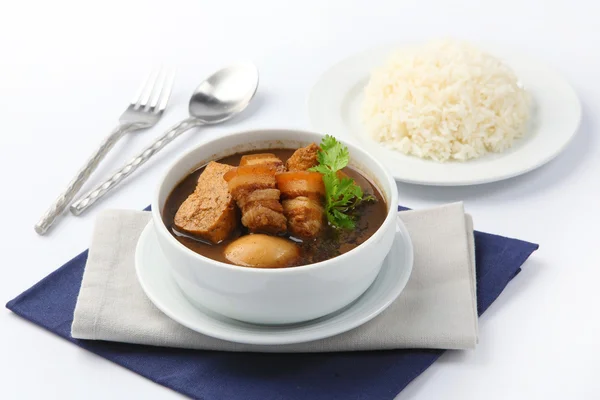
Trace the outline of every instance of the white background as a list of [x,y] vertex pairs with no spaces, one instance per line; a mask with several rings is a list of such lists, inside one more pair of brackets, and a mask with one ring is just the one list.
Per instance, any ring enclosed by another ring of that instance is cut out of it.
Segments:
[[[591,399],[600,396],[598,357],[600,353],[600,244],[600,141],[597,136],[600,119],[600,7],[596,1],[534,1],[524,0],[480,1],[413,0],[397,1],[264,1],[146,1],[24,1],[3,1],[0,16],[0,171],[2,219],[0,301],[8,301],[88,246],[94,218],[99,209],[111,207],[139,209],[147,205],[156,180],[171,158],[193,145],[234,130],[267,127],[309,128],[305,102],[312,83],[332,63],[369,47],[408,38],[417,40],[447,36],[498,41],[531,54],[555,67],[576,88],[584,106],[582,129],[565,152],[547,166],[521,177],[494,184],[462,188],[432,188],[399,184],[400,203],[412,207],[425,207],[463,199],[478,229],[538,242],[541,247],[481,320],[480,344],[475,351],[450,352],[403,391],[399,399]],[[35,222],[115,122],[150,67],[163,63],[179,68],[170,108],[154,130],[133,134],[120,143],[86,188],[96,183],[172,124],[186,116],[187,99],[196,85],[213,70],[237,59],[252,59],[260,67],[261,83],[258,96],[245,117],[220,128],[203,129],[185,134],[84,217],[65,217],[48,237],[38,237],[32,229]],[[0,311],[0,397],[6,399],[30,398],[93,399],[118,398],[176,398],[180,396],[48,333],[6,311]]]

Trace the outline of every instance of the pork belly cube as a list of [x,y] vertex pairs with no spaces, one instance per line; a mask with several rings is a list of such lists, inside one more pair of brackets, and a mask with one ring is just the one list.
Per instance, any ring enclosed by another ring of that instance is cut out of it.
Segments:
[[319,146],[313,143],[305,147],[300,148],[294,152],[292,156],[287,160],[286,166],[289,171],[305,171],[313,167],[318,165],[318,153],[320,149]]

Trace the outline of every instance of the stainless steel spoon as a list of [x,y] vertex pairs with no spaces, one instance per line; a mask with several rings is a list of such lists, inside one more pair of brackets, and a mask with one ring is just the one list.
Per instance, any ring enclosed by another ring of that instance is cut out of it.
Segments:
[[70,211],[77,216],[82,213],[111,190],[169,143],[188,130],[201,125],[218,124],[231,118],[245,109],[255,94],[258,86],[259,77],[257,67],[251,63],[241,63],[219,70],[199,85],[189,101],[189,111],[190,117],[175,125],[166,133],[115,173],[107,180],[80,198],[70,206]]

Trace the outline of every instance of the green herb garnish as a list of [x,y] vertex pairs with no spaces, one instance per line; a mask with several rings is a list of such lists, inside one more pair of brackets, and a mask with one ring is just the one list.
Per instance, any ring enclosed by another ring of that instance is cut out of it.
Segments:
[[345,229],[353,229],[355,225],[354,217],[351,212],[362,202],[375,200],[373,196],[368,195],[364,196],[362,189],[356,184],[354,180],[348,177],[339,177],[338,172],[348,165],[349,159],[349,153],[348,148],[331,136],[327,134],[322,140],[320,146],[320,150],[318,154],[318,165],[310,169],[310,171],[320,172],[323,176],[323,180],[325,188],[326,194],[325,210],[327,218],[330,224],[335,227]]

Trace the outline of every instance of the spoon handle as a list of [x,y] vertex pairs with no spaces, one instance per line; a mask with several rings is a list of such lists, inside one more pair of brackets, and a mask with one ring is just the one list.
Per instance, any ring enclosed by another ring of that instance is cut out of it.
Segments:
[[110,191],[147,161],[155,154],[176,138],[188,130],[200,124],[200,121],[194,118],[188,118],[175,125],[166,133],[158,139],[116,172],[108,179],[74,202],[70,207],[70,211],[75,215],[79,215],[90,207]]

